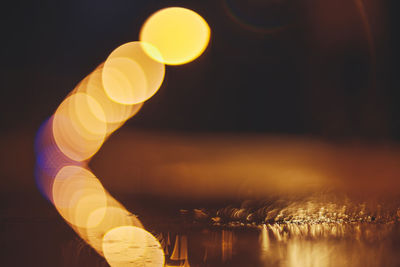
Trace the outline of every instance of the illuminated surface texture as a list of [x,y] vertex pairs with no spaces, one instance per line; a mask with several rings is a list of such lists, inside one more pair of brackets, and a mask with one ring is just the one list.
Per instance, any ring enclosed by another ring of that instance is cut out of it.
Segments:
[[200,56],[207,46],[210,38],[210,29],[206,21],[198,14],[188,9],[177,7],[163,9],[152,15],[143,25],[140,34],[140,40],[153,45],[160,51],[161,55],[155,54],[153,50],[145,48],[146,52],[152,57],[158,61],[170,65],[178,65],[190,62]]
[[[188,237],[188,241],[191,245],[188,250],[189,260],[190,266],[208,266],[212,267],[229,266],[248,266],[261,267],[265,266],[280,267],[305,267],[316,266],[320,267],[339,266],[353,267],[372,266],[376,267],[385,266],[397,266],[400,262],[396,253],[397,249],[390,245],[393,236],[398,237],[398,226],[388,225],[362,225],[356,223],[352,225],[343,225],[327,224],[323,225],[313,224],[292,225],[286,224],[265,225],[258,227],[244,227],[238,226],[230,228],[226,226],[219,230],[206,228],[199,230],[194,229]],[[172,261],[167,260],[168,266],[184,266],[182,261]],[[174,243],[168,247],[174,247]]]
[[108,263],[113,267],[136,266],[141,266],[156,267],[164,265],[164,254],[159,243],[156,238],[146,231],[140,228],[129,226],[124,226],[122,227],[115,228],[106,233],[103,239],[103,252]]
[[156,49],[150,45],[139,42],[129,42],[115,49],[109,56],[105,62],[103,67],[102,78],[105,91],[109,98],[117,103],[129,105],[141,103],[145,101],[155,94],[160,87],[164,78],[165,70],[164,64],[156,61],[147,55],[143,50],[146,49],[159,56]]

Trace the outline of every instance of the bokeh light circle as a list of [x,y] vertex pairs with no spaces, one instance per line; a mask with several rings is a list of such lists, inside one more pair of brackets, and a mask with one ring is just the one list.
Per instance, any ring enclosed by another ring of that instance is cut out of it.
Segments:
[[131,42],[120,46],[111,53],[103,65],[102,78],[104,89],[108,97],[113,101],[121,104],[130,105],[142,103],[154,95],[160,87],[163,81],[165,73],[165,65],[155,60],[145,53],[144,48],[151,47],[150,51],[158,51],[149,44],[138,42]]
[[160,51],[161,55],[154,54],[154,51],[147,48],[144,49],[151,57],[160,62],[170,65],[178,65],[187,63],[194,60],[201,55],[208,45],[210,37],[210,29],[206,21],[197,13],[189,9],[178,7],[170,7],[158,11],[148,18],[142,27],[139,39],[143,42],[151,44]]
[[117,129],[127,120],[135,115],[142,107],[143,103],[135,104],[131,105],[123,104],[118,103],[110,99],[111,98],[107,95],[103,86],[102,77],[103,68],[104,64],[101,64],[89,75],[75,88],[75,93],[81,92],[93,97],[96,101],[102,108],[104,112],[104,116],[95,112],[96,108],[96,104],[89,100],[88,103],[89,107],[98,120],[103,121],[107,124],[107,135],[111,134],[111,133]]
[[[94,155],[100,148],[105,140],[107,129],[107,124],[104,122],[105,118],[104,111],[94,98],[84,93],[77,93],[69,96],[60,105],[55,113],[53,121],[53,134],[55,142],[60,150],[69,158],[76,161],[83,161],[88,159]],[[100,121],[98,117],[104,118]]]
[[[58,211],[64,219],[74,226],[81,227],[88,227],[88,221],[89,217],[92,212],[101,208],[107,207],[107,196],[105,190],[99,180],[95,177],[93,173],[86,169],[79,166],[72,165],[63,167],[57,174],[54,180],[52,189],[53,203]],[[97,221],[93,221],[89,227],[95,227],[98,223]],[[103,218],[105,214],[105,209],[101,217]]]
[[94,249],[103,255],[102,246],[103,238],[106,233],[114,228],[124,226],[133,226],[143,228],[143,226],[136,216],[128,211],[120,204],[110,196],[107,207],[103,207],[92,211],[88,217],[87,226],[83,234]]

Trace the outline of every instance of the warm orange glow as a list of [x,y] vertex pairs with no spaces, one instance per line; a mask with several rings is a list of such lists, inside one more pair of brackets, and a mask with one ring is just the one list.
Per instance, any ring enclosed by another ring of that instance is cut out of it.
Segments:
[[140,34],[140,41],[148,43],[154,46],[160,51],[161,55],[154,53],[154,51],[145,47],[146,52],[153,58],[160,62],[171,65],[178,65],[187,63],[194,60],[201,55],[206,48],[208,44],[210,36],[210,29],[206,21],[199,15],[193,11],[185,8],[177,7],[172,7],[160,10],[151,16],[143,25]]
[[[71,95],[63,101],[55,113],[53,123],[53,133],[55,141],[60,150],[68,157],[77,161],[83,161],[93,156],[99,149],[103,143],[106,136],[107,126],[103,109],[94,98],[84,93],[77,93]],[[102,120],[97,119],[99,116]]]
[[155,267],[164,266],[164,254],[160,244],[156,238],[146,231],[140,228],[132,226],[121,226],[113,229],[106,233],[103,239],[103,249],[104,255],[108,263],[113,267],[133,266],[148,267],[153,266]]
[[54,205],[57,209],[63,218],[71,224],[78,227],[93,227],[97,226],[105,215],[105,211],[103,208],[103,213],[98,215],[98,220],[94,221],[95,220],[88,221],[89,216],[92,212],[101,208],[107,207],[107,196],[105,191],[99,180],[89,171],[87,169],[77,166],[65,166],[59,171],[54,180],[52,191]]
[[114,50],[109,56],[104,64],[102,75],[103,86],[108,97],[113,101],[122,104],[129,105],[141,103],[145,101],[155,94],[160,87],[164,78],[165,70],[164,64],[158,62],[149,57],[144,51],[143,49],[147,47],[153,52],[157,50],[148,44],[137,42],[131,42],[123,45]]

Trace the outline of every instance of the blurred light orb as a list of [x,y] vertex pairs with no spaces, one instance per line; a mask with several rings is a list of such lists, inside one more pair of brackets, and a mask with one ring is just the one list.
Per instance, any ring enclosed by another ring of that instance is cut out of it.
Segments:
[[102,77],[103,63],[94,71],[89,75],[77,86],[76,91],[79,92],[83,92],[94,98],[96,101],[102,108],[104,112],[104,116],[101,114],[96,113],[96,105],[92,102],[88,100],[88,104],[92,112],[98,119],[107,123],[107,135],[111,132],[116,129],[116,126],[120,126],[128,119],[136,114],[140,109],[143,103],[131,105],[120,104],[111,100],[106,93],[103,87]]
[[120,46],[113,51],[106,60],[103,67],[102,76],[102,80],[105,92],[111,101],[125,105],[132,105],[142,103],[154,95],[160,87],[163,81],[165,73],[165,65],[155,60],[146,54],[145,49],[151,50],[156,55],[160,55],[155,48],[148,44],[137,42],[131,42]]
[[162,55],[159,55],[152,50],[145,47],[145,51],[153,58],[158,61],[170,65],[178,65],[187,63],[192,61],[201,55],[208,45],[210,37],[210,29],[206,21],[197,13],[189,9],[178,7],[170,7],[158,11],[149,17],[142,27],[140,33],[140,41],[151,44],[159,50]]
[[87,227],[82,234],[90,245],[100,254],[103,255],[102,246],[103,238],[106,233],[114,228],[125,226],[133,226],[143,228],[143,226],[137,217],[128,211],[117,201],[110,196],[109,196],[108,200],[107,207],[103,207],[95,210],[91,212],[88,218],[87,223]]
[[105,234],[103,240],[103,253],[108,263],[113,267],[126,267],[130,266],[145,267],[160,267],[164,266],[164,262],[165,260],[163,251],[160,244],[156,238],[144,229],[132,226],[122,226],[120,227],[116,227]]
[[[101,147],[106,137],[107,127],[104,111],[94,98],[84,93],[75,93],[67,97],[58,108],[55,113],[52,126],[54,140],[60,150],[69,158],[75,161],[83,161],[88,159],[94,155]],[[99,116],[102,120],[98,120]]]

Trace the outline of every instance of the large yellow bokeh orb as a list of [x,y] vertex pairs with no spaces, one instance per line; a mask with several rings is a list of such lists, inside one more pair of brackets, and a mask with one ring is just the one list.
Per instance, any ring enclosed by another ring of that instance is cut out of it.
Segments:
[[150,16],[141,28],[140,37],[140,41],[150,44],[157,48],[161,55],[157,54],[153,50],[144,48],[147,54],[158,61],[170,65],[178,65],[187,63],[199,57],[207,47],[210,37],[210,29],[206,21],[200,15],[193,11],[185,8],[177,7],[169,7],[161,10]]

